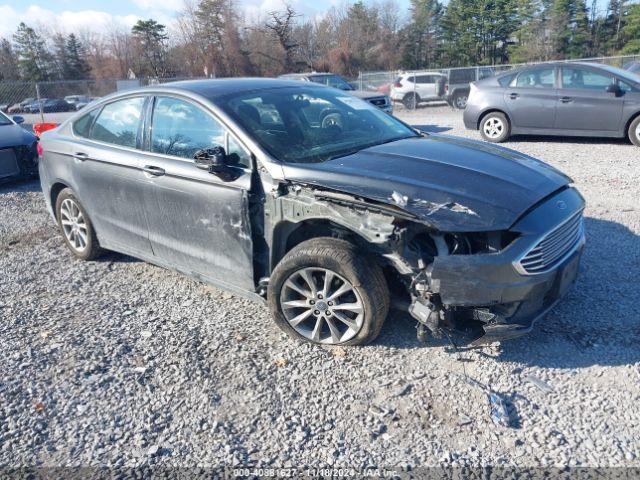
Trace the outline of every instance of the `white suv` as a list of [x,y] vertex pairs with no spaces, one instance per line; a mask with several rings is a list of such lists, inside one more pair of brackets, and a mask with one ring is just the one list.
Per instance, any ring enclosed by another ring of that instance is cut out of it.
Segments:
[[417,107],[419,103],[424,102],[442,100],[443,91],[440,91],[446,81],[446,75],[436,72],[425,71],[421,72],[401,73],[392,85],[390,96],[393,101],[402,102],[405,107],[409,109],[413,109]]

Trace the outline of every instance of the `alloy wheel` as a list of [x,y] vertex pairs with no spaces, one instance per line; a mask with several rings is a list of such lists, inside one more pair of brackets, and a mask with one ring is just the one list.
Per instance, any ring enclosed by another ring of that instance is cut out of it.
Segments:
[[60,209],[60,220],[64,234],[70,246],[76,251],[81,253],[87,248],[88,242],[88,228],[84,217],[77,203],[68,197],[62,203]]
[[636,127],[635,131],[635,135],[638,141],[640,141],[640,122]]
[[292,273],[283,284],[280,300],[281,309],[287,321],[296,332],[313,342],[325,344],[337,344],[345,342],[356,336],[364,324],[364,309],[362,299],[353,285],[342,276],[328,269],[315,267],[307,267]]
[[483,126],[483,130],[486,136],[493,139],[500,137],[504,131],[504,125],[503,121],[495,117],[491,117],[485,122]]
[[465,109],[466,107],[467,101],[467,97],[465,96],[457,96],[455,100],[455,104],[458,109]]

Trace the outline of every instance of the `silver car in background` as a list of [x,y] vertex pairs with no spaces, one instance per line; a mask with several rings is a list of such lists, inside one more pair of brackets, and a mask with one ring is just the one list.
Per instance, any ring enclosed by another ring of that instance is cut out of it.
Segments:
[[586,63],[564,63],[556,62],[536,65],[515,70],[473,83],[464,116],[464,121],[466,128],[480,131],[483,138],[491,142],[501,142],[516,134],[552,135],[563,136],[628,138],[634,144],[640,147],[640,78],[627,71],[605,65]]

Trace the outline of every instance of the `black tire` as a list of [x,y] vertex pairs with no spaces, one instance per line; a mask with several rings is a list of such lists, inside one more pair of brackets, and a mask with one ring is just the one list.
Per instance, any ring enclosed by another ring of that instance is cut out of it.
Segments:
[[[91,260],[100,256],[104,252],[100,246],[94,229],[91,221],[86,211],[73,192],[70,188],[65,188],[59,194],[56,200],[55,210],[57,222],[61,233],[66,245],[73,255],[82,260]],[[62,211],[65,200],[71,201],[73,205],[76,205],[82,216],[84,223],[86,242],[83,247],[79,248],[71,242],[67,234],[63,225],[63,218],[65,215]]]
[[403,97],[402,102],[405,108],[412,110],[416,109],[420,101],[420,98],[418,94],[414,92],[410,92],[412,93],[408,93]]
[[484,116],[480,122],[480,133],[484,140],[495,143],[505,142],[510,136],[511,126],[509,120],[506,115],[500,112],[490,112]]
[[468,94],[466,93],[461,92],[455,94],[452,100],[452,105],[455,109],[464,110],[466,107],[468,98]]
[[[281,297],[285,283],[297,273],[307,268],[327,269],[348,281],[360,297],[363,308],[362,324],[356,335],[344,341],[329,342],[330,345],[361,345],[369,343],[378,336],[389,310],[389,293],[386,281],[380,266],[369,258],[359,252],[358,247],[351,243],[340,239],[322,237],[306,241],[293,248],[277,265],[271,277],[268,290],[268,303],[277,325],[288,334],[296,338],[314,343],[320,343],[299,333],[287,320],[281,305]],[[308,321],[315,323],[316,319],[310,316]],[[324,330],[328,332],[328,327]]]
[[636,146],[640,147],[640,114],[631,122],[628,131],[628,137],[631,142]]

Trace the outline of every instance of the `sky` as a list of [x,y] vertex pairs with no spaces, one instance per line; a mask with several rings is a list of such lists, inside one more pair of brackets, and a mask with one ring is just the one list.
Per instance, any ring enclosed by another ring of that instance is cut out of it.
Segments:
[[[11,38],[21,20],[33,27],[43,27],[56,32],[64,33],[101,30],[115,23],[130,28],[140,18],[153,18],[171,28],[176,15],[183,7],[184,0],[0,0],[0,37]],[[306,18],[313,18],[321,15],[331,7],[350,0],[288,0],[291,5]],[[284,0],[236,0],[237,4],[245,11],[247,19],[252,20],[267,12],[280,9]],[[408,9],[409,0],[397,0],[401,7]],[[599,0],[599,11],[606,6],[607,0]]]
[[[55,31],[67,32],[83,30],[96,30],[117,23],[130,28],[139,18],[153,18],[170,27],[176,15],[183,8],[184,0],[0,0],[0,37],[11,37],[21,20],[31,26],[42,26]],[[342,0],[289,0],[290,4],[299,12],[309,18],[319,15]],[[245,10],[248,19],[256,18],[262,13],[280,9],[283,5],[282,0],[237,0],[238,5]],[[401,0],[402,3],[408,4],[408,0]]]

